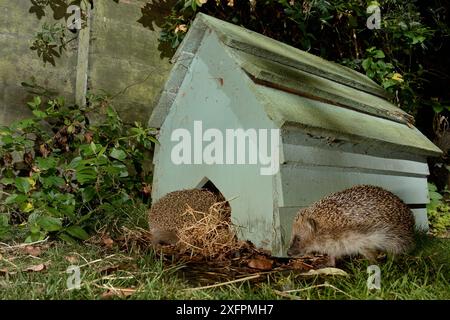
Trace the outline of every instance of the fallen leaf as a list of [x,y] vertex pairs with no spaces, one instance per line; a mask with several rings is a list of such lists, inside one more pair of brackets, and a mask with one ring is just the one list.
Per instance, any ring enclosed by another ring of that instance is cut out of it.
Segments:
[[41,144],[39,148],[40,150],[41,155],[45,158],[51,153],[51,151],[48,145],[46,144]]
[[31,246],[27,246],[23,248],[25,252],[26,253],[32,256],[36,257],[40,255],[41,253],[41,248],[36,246],[37,247]]
[[39,265],[34,265],[27,268],[26,271],[29,272],[38,272],[42,271],[46,269],[46,265],[44,264],[37,264]]
[[314,270],[309,270],[309,271],[305,273],[301,273],[300,275],[309,276],[321,275],[344,276],[348,276],[348,273],[343,270],[338,268],[328,267],[327,268],[323,268]]
[[87,143],[90,144],[93,140],[93,133],[91,132],[87,132],[87,134],[86,132],[84,136],[85,138]]
[[73,264],[75,264],[79,262],[79,258],[78,257],[73,255],[70,255],[68,256],[63,257],[70,263]]
[[108,248],[112,248],[112,247],[114,243],[114,242],[108,235],[104,235],[102,238],[102,243]]
[[248,264],[249,267],[254,269],[263,270],[271,270],[273,266],[273,260],[267,259],[267,258],[263,256],[259,256],[259,257],[250,260]]
[[110,289],[102,294],[101,297],[104,299],[109,299],[113,297],[126,297],[130,296],[136,292],[136,289],[128,288],[113,288],[115,289]]
[[144,183],[143,185],[142,192],[146,195],[150,195],[152,191],[152,186]]
[[289,267],[296,270],[310,270],[314,268],[314,267],[309,264],[305,263],[302,259],[295,259],[289,262]]

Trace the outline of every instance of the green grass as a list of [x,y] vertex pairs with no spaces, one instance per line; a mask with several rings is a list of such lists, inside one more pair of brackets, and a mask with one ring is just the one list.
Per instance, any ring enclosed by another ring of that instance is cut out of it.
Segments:
[[[415,251],[408,256],[378,264],[381,270],[381,290],[369,291],[367,287],[367,262],[355,259],[341,263],[339,267],[349,273],[348,277],[337,276],[305,277],[293,272],[262,274],[260,278],[231,284],[209,289],[191,290],[199,285],[188,281],[182,265],[169,263],[159,258],[150,250],[126,253],[117,249],[108,249],[90,244],[82,244],[74,245],[58,242],[51,243],[38,257],[33,257],[19,250],[0,250],[0,299],[102,299],[108,288],[133,288],[138,290],[128,297],[113,296],[108,298],[125,299],[286,299],[290,298],[311,299],[450,299],[450,239],[441,239],[423,236],[418,239],[418,245]],[[81,266],[81,289],[68,290],[66,284],[68,276],[65,269],[72,264]],[[25,271],[28,267],[46,263],[47,269],[36,272]],[[299,289],[287,295],[279,292]]]

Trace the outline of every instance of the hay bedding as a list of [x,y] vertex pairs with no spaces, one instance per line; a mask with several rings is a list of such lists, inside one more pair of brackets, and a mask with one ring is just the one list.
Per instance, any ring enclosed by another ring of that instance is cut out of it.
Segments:
[[162,198],[153,205],[149,214],[149,223],[151,232],[155,238],[157,233],[167,231],[176,233],[178,242],[171,247],[164,246],[160,248],[167,253],[189,256],[191,258],[211,259],[224,258],[231,251],[238,250],[241,244],[237,240],[235,228],[231,223],[231,208],[227,201],[221,196],[204,189],[193,189],[172,192]]

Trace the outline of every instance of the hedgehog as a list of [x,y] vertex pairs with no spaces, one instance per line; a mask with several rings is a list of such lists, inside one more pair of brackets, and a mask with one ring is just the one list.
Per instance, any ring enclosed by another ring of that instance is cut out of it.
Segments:
[[299,211],[293,223],[292,232],[288,255],[295,257],[312,253],[326,254],[329,260],[327,265],[334,266],[337,260],[345,256],[361,255],[372,262],[376,261],[378,251],[396,255],[405,253],[414,246],[414,217],[408,206],[398,197],[392,193],[377,186],[365,185],[359,185],[330,195]]
[[[178,243],[178,231],[188,225],[193,223],[201,218],[201,213],[208,213],[211,206],[221,200],[220,196],[206,189],[189,189],[171,192],[164,196],[152,205],[149,214],[149,225],[153,244],[172,245]],[[193,214],[186,212],[190,207],[194,210]],[[200,213],[195,213],[196,210]]]

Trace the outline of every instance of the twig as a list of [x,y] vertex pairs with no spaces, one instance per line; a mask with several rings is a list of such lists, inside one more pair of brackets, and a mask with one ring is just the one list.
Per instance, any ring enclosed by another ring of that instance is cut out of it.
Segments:
[[294,295],[289,294],[285,292],[277,290],[273,290],[277,295],[287,298],[289,298],[293,300],[304,300],[299,297]]
[[80,268],[93,264],[97,263],[110,258],[114,256],[115,256],[115,254],[111,254],[113,255],[110,255],[102,259],[100,259],[94,260],[80,266],[78,267]]
[[100,285],[93,283],[92,284],[92,285],[98,288],[106,289],[113,292],[117,295],[125,295],[125,293],[129,293],[132,294],[137,292],[141,290],[141,288],[131,289],[133,288],[116,288],[111,285]]
[[45,238],[45,239],[29,243],[24,243],[12,246],[9,245],[5,243],[1,242],[0,241],[0,245],[3,247],[1,249],[7,250],[11,250],[24,247],[31,246],[33,245],[42,243],[47,241],[50,238]]
[[308,287],[299,289],[295,289],[291,290],[283,291],[283,293],[290,294],[288,293],[300,292],[312,289],[323,287],[329,287],[334,289],[335,290],[344,294],[352,299],[356,299],[355,298],[344,291],[326,282],[325,283]]
[[86,263],[89,263],[87,259],[83,256],[80,254],[76,252],[71,252],[68,254],[73,254],[77,255],[83,259]]
[[15,268],[18,270],[20,270],[19,267],[10,261],[2,257],[0,260],[3,261],[4,261],[10,264]]
[[193,288],[190,288],[182,290],[183,291],[194,291],[212,288],[218,287],[231,284],[245,281],[255,279],[260,277],[260,274],[256,274],[254,275],[242,278],[229,281],[212,285],[205,286]]

